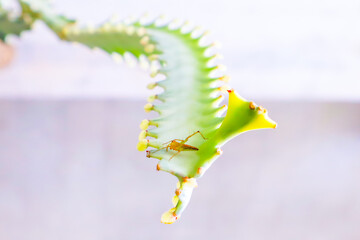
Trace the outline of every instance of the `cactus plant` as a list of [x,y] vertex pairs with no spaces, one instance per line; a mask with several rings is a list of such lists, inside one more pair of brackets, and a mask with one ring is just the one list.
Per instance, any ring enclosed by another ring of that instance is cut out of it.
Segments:
[[26,17],[14,17],[10,15],[10,13],[3,8],[0,1],[0,67],[4,66],[10,62],[14,54],[13,48],[9,45],[6,42],[6,37],[9,35],[15,35],[19,36],[22,32],[30,29],[31,25],[25,21]]
[[25,15],[19,16],[11,16],[11,15],[8,11],[3,8],[1,2],[0,3],[0,39],[1,41],[5,41],[6,37],[9,35],[15,35],[19,36],[22,32],[30,29],[32,23],[30,19]]
[[[221,65],[214,64],[214,60],[220,55],[211,53],[214,44],[204,44],[205,33],[196,28],[192,30],[186,23],[166,22],[159,18],[149,22],[141,18],[136,20],[117,22],[108,21],[97,27],[80,27],[77,22],[55,14],[41,7],[34,8],[31,1],[20,1],[24,15],[31,18],[31,22],[38,20],[44,21],[62,40],[84,44],[91,48],[100,48],[113,56],[115,60],[121,60],[125,55],[130,53],[138,59],[141,64],[150,66],[151,76],[157,80],[148,85],[149,89],[157,88],[161,89],[161,93],[150,96],[144,108],[146,112],[152,111],[157,112],[158,116],[152,119],[146,119],[141,122],[140,126],[142,130],[139,135],[138,150],[145,151],[147,157],[160,160],[155,169],[167,172],[177,177],[179,181],[172,201],[174,206],[162,215],[161,222],[166,223],[173,223],[179,218],[189,202],[193,189],[197,186],[196,179],[202,176],[211,165],[222,153],[221,148],[227,141],[246,131],[264,128],[276,128],[276,123],[269,118],[266,109],[241,97],[232,89],[227,86],[228,76],[222,74]],[[221,104],[225,94],[228,94],[228,107]]]

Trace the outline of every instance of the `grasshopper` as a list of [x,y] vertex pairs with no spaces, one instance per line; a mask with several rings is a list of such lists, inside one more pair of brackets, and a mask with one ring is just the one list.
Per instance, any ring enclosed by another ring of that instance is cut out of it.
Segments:
[[184,140],[180,139],[174,139],[170,141],[163,143],[163,145],[167,144],[166,146],[155,151],[155,152],[164,149],[166,149],[167,152],[169,148],[171,150],[177,151],[177,153],[173,154],[171,158],[168,160],[170,160],[177,155],[182,151],[195,151],[199,150],[198,148],[187,144],[185,144],[190,138],[199,133],[205,141],[206,140],[207,140],[200,131],[196,131],[196,132],[190,135],[186,138]]

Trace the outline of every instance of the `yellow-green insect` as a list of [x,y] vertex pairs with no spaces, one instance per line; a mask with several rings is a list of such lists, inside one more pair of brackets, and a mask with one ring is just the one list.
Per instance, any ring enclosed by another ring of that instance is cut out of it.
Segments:
[[170,141],[164,143],[163,145],[167,144],[166,146],[155,151],[155,152],[160,150],[162,149],[166,149],[167,152],[169,148],[171,150],[178,151],[168,160],[170,160],[177,155],[182,151],[195,151],[199,150],[198,148],[187,144],[185,144],[190,138],[199,133],[205,141],[206,139],[200,131],[196,131],[198,132],[193,133],[183,140],[181,139],[174,139]]

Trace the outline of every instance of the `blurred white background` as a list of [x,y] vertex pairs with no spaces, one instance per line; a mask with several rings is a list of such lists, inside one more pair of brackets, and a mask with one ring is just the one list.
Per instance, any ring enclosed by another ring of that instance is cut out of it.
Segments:
[[[78,0],[61,0],[52,2],[58,12],[77,19],[82,23],[98,24],[116,14],[122,18],[131,16],[138,17],[147,12],[154,16],[165,14],[171,19],[178,18],[191,21],[195,24],[211,30],[213,40],[219,40],[223,46],[220,51],[225,57],[223,62],[228,68],[228,72],[232,78],[231,85],[246,97],[256,99],[295,99],[360,101],[360,2],[356,0],[320,0],[286,1],[282,0],[268,1],[264,0],[242,1],[225,0],[221,1],[165,1],[161,0],[129,1],[107,0],[98,1]],[[81,46],[73,46],[59,41],[41,24],[37,24],[32,32],[25,33],[20,40],[13,38],[11,42],[17,47],[17,58],[13,65],[0,72],[0,97],[49,97],[53,98],[84,97],[144,98],[149,94],[145,88],[149,78],[147,74],[136,69],[130,69],[124,65],[117,65],[105,54],[92,52]]]

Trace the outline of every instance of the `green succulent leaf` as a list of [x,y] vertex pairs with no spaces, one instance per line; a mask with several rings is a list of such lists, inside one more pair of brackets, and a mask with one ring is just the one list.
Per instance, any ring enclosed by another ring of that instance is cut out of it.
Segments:
[[5,41],[6,37],[9,35],[14,35],[19,36],[22,32],[30,29],[31,27],[31,22],[27,22],[24,18],[20,17],[14,17],[10,16],[9,12],[1,7],[1,3],[0,6],[0,40]]
[[[64,29],[63,33],[64,39],[73,42],[81,43],[91,48],[99,48],[105,51],[110,54],[113,54],[114,58],[124,56],[127,51],[131,53],[138,58],[142,55],[149,56],[150,53],[154,53],[154,45],[146,44],[141,44],[141,39],[146,39],[146,32],[144,28],[136,28],[132,26],[127,26],[123,24],[114,24],[106,23],[101,26],[96,28],[92,27],[88,27],[82,28],[75,25],[69,27]],[[152,49],[149,49],[149,46],[152,47]]]
[[[209,167],[222,153],[220,147],[230,139],[243,132],[250,130],[262,128],[273,128],[277,125],[268,118],[266,110],[252,102],[247,101],[236,94],[233,90],[229,90],[229,108],[224,119],[222,115],[226,109],[226,105],[222,105],[224,81],[228,76],[214,74],[220,67],[216,65],[209,65],[217,55],[206,55],[213,45],[201,46],[202,35],[195,37],[193,31],[183,32],[183,28],[171,29],[167,26],[159,27],[152,25],[147,27],[149,36],[157,43],[157,48],[161,49],[160,60],[164,63],[158,72],[166,78],[153,84],[163,89],[162,93],[155,95],[150,99],[158,99],[156,103],[146,105],[144,109],[158,112],[159,116],[154,119],[144,121],[142,127],[145,131],[140,134],[139,150],[144,149],[144,145],[153,149],[147,151],[147,156],[159,159],[157,169],[171,173],[179,179],[179,185],[175,192],[174,208],[172,208],[162,216],[162,223],[172,223],[179,218],[189,201],[193,190],[197,185],[195,179],[202,176]],[[153,128],[146,129],[147,125],[153,125]],[[151,139],[143,139],[146,135]]]
[[[174,27],[174,23],[161,25],[154,21],[149,24],[143,24],[141,20],[130,23],[114,23],[108,22],[96,28],[80,27],[72,21],[60,16],[39,10],[33,12],[31,4],[22,2],[24,11],[34,19],[42,19],[62,39],[84,44],[91,48],[99,48],[114,56],[115,60],[121,59],[126,53],[130,53],[139,59],[146,58],[151,68],[151,77],[155,78],[154,82],[148,85],[149,89],[158,89],[159,93],[150,96],[144,108],[147,112],[155,111],[158,117],[143,120],[140,125],[142,130],[139,136],[138,150],[143,151],[148,149],[145,156],[159,160],[156,169],[170,173],[177,177],[179,181],[172,201],[174,206],[168,211],[163,214],[161,221],[165,223],[173,223],[180,217],[190,200],[193,189],[197,186],[196,179],[202,176],[211,165],[221,154],[221,146],[234,137],[246,131],[264,128],[275,128],[277,124],[268,117],[266,109],[242,98],[225,84],[228,77],[221,72],[221,66],[213,63],[219,55],[210,53],[215,44],[203,45],[204,34],[200,34],[198,29],[188,29],[187,24]],[[221,103],[225,95],[229,100],[228,106]]]
[[19,3],[22,9],[22,15],[24,19],[28,19],[29,22],[34,22],[37,20],[41,20],[62,39],[63,37],[62,32],[64,28],[75,23],[75,20],[69,19],[62,15],[56,14],[52,9],[49,2],[45,0],[19,0]]

